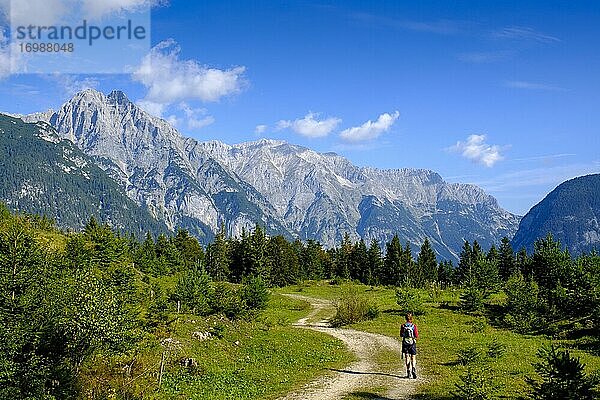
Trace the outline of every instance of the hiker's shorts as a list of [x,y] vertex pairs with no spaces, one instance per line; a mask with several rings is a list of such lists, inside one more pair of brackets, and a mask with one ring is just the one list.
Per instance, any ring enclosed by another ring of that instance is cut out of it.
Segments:
[[415,355],[417,354],[416,347],[416,343],[410,344],[402,343],[402,351],[404,354]]

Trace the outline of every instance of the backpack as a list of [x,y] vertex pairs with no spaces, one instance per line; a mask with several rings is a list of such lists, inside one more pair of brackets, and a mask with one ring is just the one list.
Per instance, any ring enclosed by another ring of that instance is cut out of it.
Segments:
[[403,343],[409,345],[411,345],[415,343],[415,333],[414,335],[415,325],[412,323],[408,322],[403,325],[403,331],[402,335]]

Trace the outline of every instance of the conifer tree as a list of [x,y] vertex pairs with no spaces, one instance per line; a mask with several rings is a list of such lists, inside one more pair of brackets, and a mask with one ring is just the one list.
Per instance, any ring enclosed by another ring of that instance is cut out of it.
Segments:
[[382,282],[384,270],[383,267],[383,261],[381,249],[379,242],[375,239],[373,239],[370,244],[368,252],[368,270],[370,274],[368,278],[367,284],[372,285],[376,285]]
[[403,261],[403,250],[398,236],[394,235],[390,242],[386,243],[386,252],[384,262],[384,270],[381,279],[383,284],[388,285],[399,285],[401,277],[401,265]]
[[516,266],[515,255],[509,239],[503,236],[499,250],[499,262],[498,267],[500,276],[503,281],[507,281],[509,277],[516,273]]
[[422,245],[419,253],[417,259],[417,267],[421,272],[423,276],[425,281],[430,283],[438,281],[438,266],[435,253],[432,248],[427,237]]

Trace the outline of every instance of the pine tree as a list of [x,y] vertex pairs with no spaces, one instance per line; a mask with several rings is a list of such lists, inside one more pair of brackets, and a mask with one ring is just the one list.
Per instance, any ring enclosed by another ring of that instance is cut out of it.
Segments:
[[505,281],[516,272],[516,266],[515,255],[509,240],[507,237],[503,237],[501,243],[499,250],[499,262],[498,266],[501,279]]
[[279,235],[269,239],[267,250],[267,256],[271,267],[269,281],[271,285],[278,286],[284,286],[297,283],[299,281],[300,270],[299,266],[298,255],[295,248],[295,244],[288,242],[283,236]]
[[438,266],[435,253],[432,248],[428,239],[426,238],[422,245],[419,253],[417,259],[417,267],[421,272],[423,276],[425,281],[431,283],[438,281]]
[[230,274],[229,264],[230,265],[228,241],[225,238],[225,233],[223,228],[217,234],[214,241],[207,246],[206,257],[206,267],[209,274],[214,281],[223,281],[227,280]]
[[335,266],[336,272],[336,276],[343,279],[350,279],[352,244],[352,243],[348,233],[345,233],[344,237],[340,246],[336,251]]
[[384,270],[381,278],[381,282],[386,285],[399,285],[401,276],[401,266],[403,255],[403,250],[397,235],[394,235],[391,241],[386,244],[386,252],[384,260]]
[[412,287],[417,287],[421,284],[422,280],[421,271],[415,268],[415,262],[412,253],[411,247],[409,242],[407,242],[403,250],[401,258],[400,285]]
[[383,268],[383,261],[381,249],[379,242],[375,238],[371,242],[368,252],[368,267],[369,275],[368,279],[367,284],[372,285],[376,285],[381,283],[382,281],[384,269]]
[[204,252],[197,239],[190,235],[188,231],[184,229],[179,229],[176,234],[172,239],[172,242],[180,254],[183,265],[185,269],[198,268],[204,260]]
[[370,275],[369,267],[368,262],[368,250],[366,245],[363,239],[362,239],[354,245],[352,250],[351,257],[351,279],[358,279],[362,283],[366,284]]

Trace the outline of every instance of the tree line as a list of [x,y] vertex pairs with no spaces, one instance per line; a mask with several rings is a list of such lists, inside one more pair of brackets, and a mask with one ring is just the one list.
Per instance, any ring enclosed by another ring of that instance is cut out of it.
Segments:
[[506,238],[486,251],[476,242],[465,242],[456,266],[450,261],[439,262],[429,240],[425,239],[415,257],[409,243],[402,244],[397,235],[384,245],[373,239],[368,245],[362,240],[354,242],[346,234],[339,246],[327,249],[315,241],[290,241],[281,236],[268,236],[260,226],[231,239],[221,230],[205,249],[184,229],[172,235],[147,236],[140,242],[132,235],[122,234],[91,218],[81,233],[58,230],[48,218],[31,215],[14,215],[0,204],[0,376],[0,398],[72,398],[79,390],[78,375],[96,353],[120,354],[132,350],[141,337],[161,329],[167,329],[175,312],[199,315],[223,314],[232,319],[246,317],[265,307],[268,300],[268,287],[290,285],[309,279],[353,280],[369,285],[385,285],[409,288],[445,287],[454,286],[462,288],[461,307],[468,312],[481,312],[492,294],[504,290],[507,300],[501,316],[502,322],[521,332],[540,332],[565,317],[578,321],[584,328],[597,330],[600,325],[600,257],[595,253],[573,257],[549,236],[538,240],[531,256],[523,250],[515,253]]

